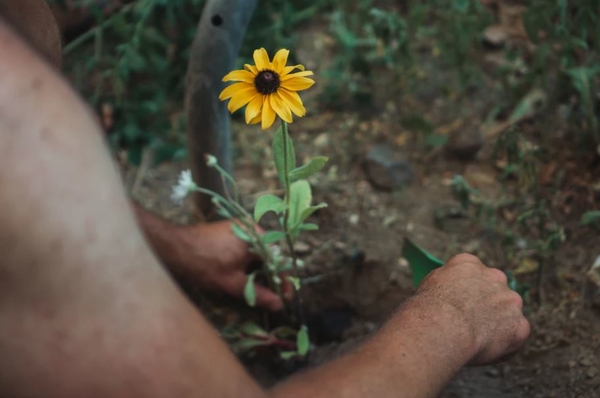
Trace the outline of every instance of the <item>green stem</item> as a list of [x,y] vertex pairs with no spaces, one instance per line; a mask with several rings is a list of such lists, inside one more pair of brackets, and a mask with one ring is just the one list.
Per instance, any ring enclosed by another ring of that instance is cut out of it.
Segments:
[[[293,276],[299,280],[298,264],[297,257],[294,250],[294,246],[292,236],[289,230],[289,222],[291,193],[291,185],[289,171],[288,147],[288,141],[289,137],[288,132],[288,126],[286,122],[282,120],[283,145],[284,167],[283,166],[284,174],[285,196],[284,200],[285,202],[284,223],[283,227],[286,236],[286,240],[292,260],[293,270]],[[297,310],[299,321],[301,325],[306,325],[305,319],[303,293],[301,287],[297,291],[295,297],[297,297]]]
[[64,48],[63,53],[64,55],[68,55],[70,53],[82,44],[93,37],[95,37],[98,31],[101,31],[108,27],[112,25],[116,19],[115,17],[120,14],[126,13],[133,10],[135,3],[132,3],[125,6],[120,10],[112,17],[106,20],[101,24],[89,30],[81,35],[75,39]]
[[227,212],[230,219],[235,219],[243,225],[247,234],[253,238],[252,245],[265,265],[263,272],[270,276],[267,278],[270,288],[278,294],[283,299],[280,285],[273,282],[275,275],[268,266],[273,260],[268,249],[263,243],[259,232],[257,232],[256,226],[253,221],[248,221],[253,219],[239,203],[228,199],[214,192],[201,187],[196,186],[193,190],[210,196],[216,200],[218,206]]

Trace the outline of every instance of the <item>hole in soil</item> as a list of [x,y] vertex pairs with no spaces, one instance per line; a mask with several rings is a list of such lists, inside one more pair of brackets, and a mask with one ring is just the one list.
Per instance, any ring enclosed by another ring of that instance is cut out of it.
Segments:
[[216,14],[211,17],[211,23],[215,26],[221,26],[223,23],[223,18],[218,14]]

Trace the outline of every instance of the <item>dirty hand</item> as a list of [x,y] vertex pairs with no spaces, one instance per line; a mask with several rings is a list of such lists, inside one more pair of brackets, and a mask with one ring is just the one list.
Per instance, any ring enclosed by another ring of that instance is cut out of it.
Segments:
[[[258,257],[248,251],[248,244],[242,241],[233,234],[230,220],[211,223],[202,224],[181,228],[179,235],[179,241],[178,269],[183,270],[185,274],[196,279],[203,288],[213,291],[226,293],[239,298],[243,298],[244,288],[247,280],[246,267],[254,261],[259,261]],[[283,305],[279,295],[263,286],[256,284],[257,305],[276,311],[281,309]]]
[[442,267],[432,272],[422,283],[414,297],[422,302],[427,302],[439,309],[449,307],[453,312],[455,322],[463,324],[464,336],[470,341],[471,365],[484,365],[500,361],[513,354],[520,349],[529,335],[530,327],[522,312],[523,301],[520,295],[508,288],[506,276],[501,270],[486,267],[477,257],[465,253],[452,258]]

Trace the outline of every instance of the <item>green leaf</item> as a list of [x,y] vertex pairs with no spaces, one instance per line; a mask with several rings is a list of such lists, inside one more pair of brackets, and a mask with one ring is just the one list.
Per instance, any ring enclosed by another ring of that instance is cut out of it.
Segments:
[[308,163],[302,166],[291,171],[290,176],[291,180],[294,181],[302,179],[306,179],[317,173],[319,171],[324,167],[329,158],[320,156],[311,159]]
[[243,333],[249,336],[266,337],[268,336],[268,332],[256,324],[251,322],[250,322],[243,324],[240,329]]
[[280,198],[274,195],[266,194],[268,195],[263,195],[257,200],[254,211],[254,218],[256,222],[259,222],[263,215],[270,211],[272,211],[278,214],[284,211],[285,207],[284,201]]
[[437,268],[441,267],[444,263],[422,248],[410,241],[410,240],[405,237],[402,255],[408,262],[412,271],[413,277],[413,285],[415,288],[419,286],[422,281],[429,273]]
[[305,180],[300,180],[291,184],[290,193],[289,226],[293,226],[302,222],[302,216],[305,210],[309,209],[312,199],[312,194],[310,184]]
[[449,138],[447,135],[437,134],[430,134],[425,137],[425,144],[427,145],[435,148],[442,147],[447,143]]
[[585,226],[600,223],[600,211],[598,210],[592,210],[594,211],[589,211],[584,214],[581,219],[580,224],[580,225]]
[[319,230],[319,226],[317,224],[311,223],[305,223],[298,225],[297,229],[300,230],[310,231],[314,231]]
[[270,231],[263,234],[261,238],[264,244],[268,245],[276,242],[280,240],[285,238],[285,233],[281,231]]
[[263,340],[245,339],[241,339],[243,340],[238,341],[232,345],[233,350],[238,353],[244,352],[260,346],[268,346],[272,344],[272,342]]
[[301,287],[301,281],[299,278],[291,276],[287,276],[286,279],[290,282],[291,282],[294,287],[296,291],[299,291]]
[[[285,185],[285,175],[290,173],[295,167],[296,163],[295,154],[292,141],[288,134],[285,134],[282,127],[280,126],[275,133],[272,144],[272,148],[277,172],[282,185]],[[288,166],[286,171],[284,165],[284,139],[286,140],[287,146],[287,150]]]
[[465,13],[468,11],[469,5],[470,0],[454,0],[452,3],[453,8],[457,11],[461,13]]
[[300,356],[304,357],[308,352],[310,348],[310,341],[308,333],[308,328],[304,325],[302,325],[302,326],[298,332],[297,337],[297,351]]
[[280,353],[280,358],[284,360],[290,360],[294,358],[298,355],[297,352],[293,351],[284,351]]
[[309,217],[316,211],[327,207],[327,203],[320,203],[320,204],[313,206],[311,206],[303,211],[300,218],[300,222],[304,221]]
[[546,94],[542,90],[538,89],[533,89],[520,101],[514,109],[510,116],[508,120],[511,125],[518,122],[525,118],[530,117],[535,115],[535,114],[544,103],[546,99]]
[[246,284],[244,288],[244,297],[247,303],[250,307],[254,307],[256,304],[256,294],[254,282],[257,273],[253,273],[248,276],[248,278]]
[[232,229],[235,235],[240,239],[248,243],[252,243],[254,241],[253,240],[248,233],[241,228],[238,224],[232,224]]

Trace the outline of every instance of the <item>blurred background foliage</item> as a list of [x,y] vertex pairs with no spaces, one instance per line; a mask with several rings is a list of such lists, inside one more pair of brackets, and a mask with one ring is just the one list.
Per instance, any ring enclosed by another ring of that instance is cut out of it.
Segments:
[[[501,2],[488,0],[260,0],[242,49],[239,64],[250,61],[253,48],[266,47],[270,52],[283,47],[294,49],[301,29],[309,23],[322,25],[333,40],[331,60],[322,74],[324,85],[320,99],[323,106],[334,108],[349,106],[348,99],[359,107],[372,104],[375,87],[373,79],[384,69],[397,93],[410,94],[426,77],[421,66],[433,59],[451,72],[439,95],[466,96],[484,78],[480,51],[486,46],[496,46],[494,35],[522,36],[519,44],[501,46],[506,61],[492,72],[501,84],[499,98],[503,99],[494,117],[501,117],[511,111],[533,87],[542,87],[552,102],[567,104],[573,127],[573,142],[584,148],[596,148],[600,143],[597,93],[600,0],[555,0],[503,1],[523,5],[525,10],[520,17],[502,14]],[[49,0],[57,7],[73,9],[84,8],[88,15],[86,22],[68,32],[65,50],[65,67],[78,89],[98,111],[114,147],[127,150],[129,161],[140,163],[143,148],[153,148],[156,162],[186,157],[183,103],[189,49],[205,0]],[[485,31],[495,23],[505,27],[505,31]]]

